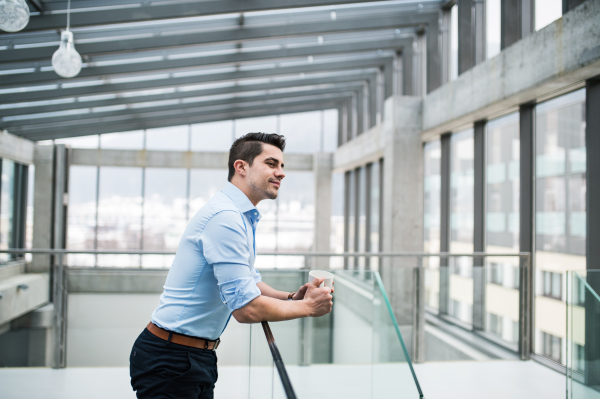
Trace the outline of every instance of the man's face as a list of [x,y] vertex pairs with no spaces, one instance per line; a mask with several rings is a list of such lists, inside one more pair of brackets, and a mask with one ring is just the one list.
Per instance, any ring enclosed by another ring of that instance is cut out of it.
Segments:
[[281,150],[273,145],[263,144],[263,152],[255,158],[248,171],[248,183],[255,197],[262,199],[276,199],[281,184],[281,180],[285,177],[283,170],[284,165],[283,160],[283,154]]

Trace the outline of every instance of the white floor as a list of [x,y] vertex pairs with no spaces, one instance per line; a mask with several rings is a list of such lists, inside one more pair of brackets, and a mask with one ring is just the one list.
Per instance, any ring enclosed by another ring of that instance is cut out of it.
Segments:
[[[461,362],[432,362],[414,366],[426,399],[500,399],[565,398],[566,377],[532,361],[494,361],[476,362],[465,361]],[[0,369],[0,399],[73,399],[90,398],[132,399],[136,397],[129,386],[128,368],[70,368],[59,370],[36,368]],[[418,398],[406,366],[390,365],[373,367],[358,365],[316,365],[309,367],[289,366],[288,370],[298,397],[315,399],[322,398],[366,399],[393,398]],[[275,371],[268,367],[230,367],[220,367],[216,395],[217,399],[249,399],[284,398],[280,383]]]

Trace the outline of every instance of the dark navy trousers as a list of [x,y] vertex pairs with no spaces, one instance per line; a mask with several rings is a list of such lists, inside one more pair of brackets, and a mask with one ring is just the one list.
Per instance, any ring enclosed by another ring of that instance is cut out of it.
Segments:
[[167,342],[155,336],[145,328],[135,342],[130,355],[130,370],[131,384],[139,399],[214,399],[214,385],[218,379],[217,366],[217,357],[214,351],[194,348]]

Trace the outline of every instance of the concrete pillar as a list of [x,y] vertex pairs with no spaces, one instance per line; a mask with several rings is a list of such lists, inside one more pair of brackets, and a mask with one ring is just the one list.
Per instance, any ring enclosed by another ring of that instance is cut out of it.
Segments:
[[[420,136],[422,104],[421,99],[409,97],[394,97],[386,101],[386,116],[383,123],[384,147],[383,186],[383,252],[421,252],[423,248],[423,149]],[[384,258],[380,270],[385,285],[406,343],[410,346],[412,341],[412,326],[415,319],[413,312],[416,294],[413,268],[418,264],[417,259],[405,258]]]
[[445,8],[440,11],[440,40],[439,44],[440,52],[441,86],[442,85],[450,81],[451,77],[451,26],[451,7]]
[[423,93],[429,93],[442,85],[442,70],[441,66],[442,64],[440,46],[440,20],[437,16],[428,23],[427,30],[426,47],[427,51],[426,56],[426,91]]
[[485,47],[486,41],[485,18],[485,5],[484,0],[458,0],[458,51],[459,75],[486,59],[486,54]]
[[[66,227],[68,179],[68,169],[67,150],[64,145],[50,146],[43,146],[37,145],[35,149],[34,163],[35,167],[34,186],[34,217],[32,245],[34,249],[43,249],[66,248]],[[34,255],[27,272],[38,273],[50,272],[50,255]]]
[[426,71],[427,59],[426,38],[425,31],[422,31],[417,34],[414,42],[413,43],[413,56],[412,87],[412,91],[411,95],[420,97],[425,95],[426,91]]
[[[330,252],[331,218],[332,184],[332,165],[333,159],[331,153],[321,153],[314,154],[313,160],[314,164],[315,186],[315,221],[314,248],[315,252]],[[317,257],[312,264],[319,270],[329,269],[329,259],[326,257]]]
[[[49,146],[35,145],[34,162],[35,169],[34,176],[34,206],[32,247],[35,249],[48,249],[53,247],[53,211],[54,189],[54,150],[53,146]],[[28,266],[28,272],[35,273],[48,273],[50,270],[50,257],[47,255],[33,255],[32,261]]]
[[[485,236],[486,231],[485,224],[485,190],[486,186],[485,175],[486,159],[485,155],[486,145],[485,129],[486,121],[479,121],[474,124],[474,232],[473,236],[474,252],[485,252],[486,247]],[[485,316],[486,282],[485,259],[481,257],[475,257],[473,260],[473,291],[472,324],[474,330],[485,330]]]
[[535,28],[535,0],[501,0],[501,49],[508,47],[519,40],[534,32]]
[[407,46],[402,49],[402,58],[401,62],[402,68],[401,82],[402,82],[401,86],[402,90],[398,93],[403,95],[408,96],[414,95],[413,83],[414,65],[414,47],[412,44],[411,46]]

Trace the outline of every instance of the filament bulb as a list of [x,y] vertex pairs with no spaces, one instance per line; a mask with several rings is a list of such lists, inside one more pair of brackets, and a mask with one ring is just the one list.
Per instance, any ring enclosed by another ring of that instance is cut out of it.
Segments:
[[73,41],[73,34],[69,31],[63,31],[61,34],[61,41],[59,49],[54,54],[52,58],[52,64],[56,73],[60,76],[66,78],[70,78],[78,75],[82,67],[82,60],[80,55],[75,49]]

